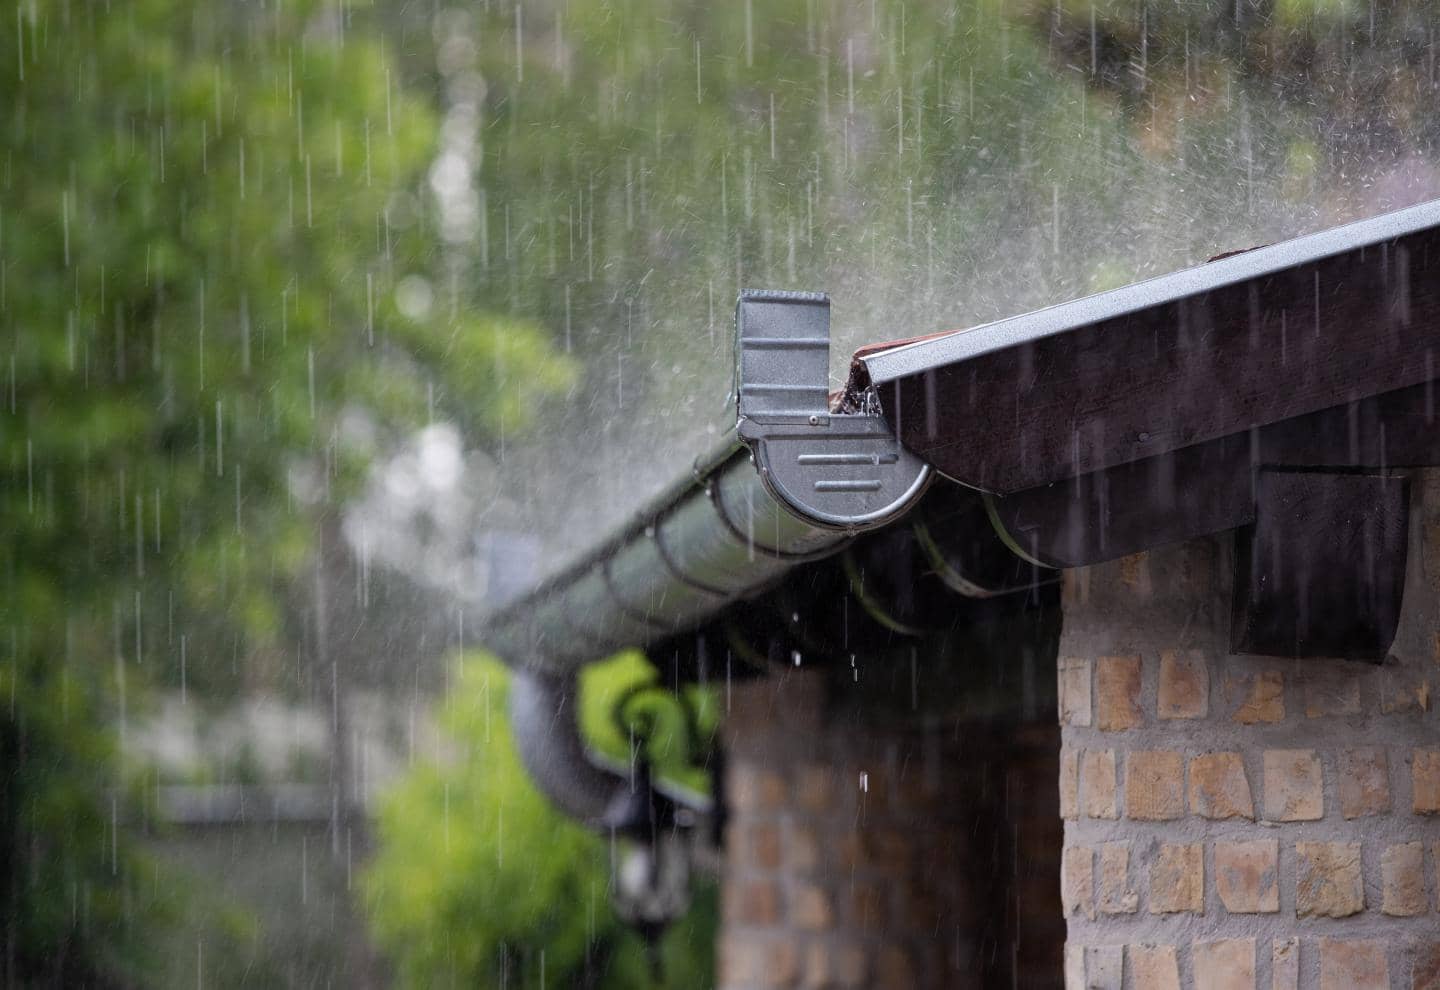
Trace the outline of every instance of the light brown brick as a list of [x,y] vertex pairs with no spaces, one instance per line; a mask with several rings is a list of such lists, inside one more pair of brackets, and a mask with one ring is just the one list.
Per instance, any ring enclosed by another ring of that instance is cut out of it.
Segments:
[[772,926],[778,923],[781,915],[781,893],[778,884],[765,880],[729,882],[724,885],[724,904],[726,921],[736,924],[763,927]]
[[836,988],[858,988],[865,985],[866,976],[865,953],[860,947],[843,943],[811,942],[806,948],[803,986],[817,990]]
[[1171,945],[1127,945],[1126,949],[1132,980],[1133,990],[1180,990],[1177,955],[1175,947]]
[[[1065,990],[1086,990],[1085,955],[1084,946],[1072,941],[1067,941],[1064,947],[1063,980]],[[1066,571],[1067,576],[1072,572]]]
[[1129,843],[1107,843],[1100,847],[1100,871],[1098,895],[1098,905],[1100,912],[1107,914],[1123,914],[1134,913],[1138,906],[1138,894],[1130,888],[1128,875],[1129,853]]
[[835,914],[832,900],[824,888],[813,884],[802,884],[792,888],[789,917],[799,929],[811,931],[825,931],[834,927]]
[[849,904],[849,924],[861,931],[877,931],[888,922],[890,914],[887,908],[884,890],[877,884],[866,882],[847,883],[847,897]]
[[1339,761],[1339,793],[1342,815],[1348,819],[1388,813],[1391,809],[1388,758],[1385,747],[1374,746],[1348,750],[1341,753]]
[[[1361,713],[1360,682],[1358,675],[1351,669],[1352,665],[1332,666],[1323,661],[1316,661],[1314,670],[1308,670],[1303,682],[1305,695],[1305,713],[1307,718],[1317,718],[1327,716],[1351,716]],[[1341,660],[1333,664],[1344,664]]]
[[784,778],[778,773],[732,762],[727,768],[727,794],[735,809],[743,811],[777,809],[788,801],[788,793]]
[[785,860],[786,868],[790,871],[803,874],[814,872],[822,867],[821,840],[812,826],[794,821],[788,827]]
[[1284,691],[1284,679],[1281,671],[1272,669],[1257,672],[1227,675],[1227,696],[1240,700],[1231,720],[1241,724],[1273,723],[1282,722],[1285,716]]
[[1384,942],[1372,940],[1344,940],[1321,938],[1320,943],[1320,990],[1391,990]]
[[1184,912],[1203,913],[1204,889],[1203,845],[1197,844],[1162,844],[1150,867],[1150,885],[1149,910],[1154,914]]
[[1296,913],[1298,917],[1346,917],[1364,910],[1364,900],[1361,867],[1361,847],[1359,843],[1298,842],[1296,846]]
[[774,824],[765,823],[749,825],[745,830],[746,840],[745,846],[748,865],[758,869],[767,870],[778,869],[782,861],[780,828]]
[[1090,919],[1095,918],[1094,897],[1094,880],[1093,851],[1090,847],[1073,846],[1064,848],[1062,855],[1062,907],[1066,917],[1084,916]]
[[1160,719],[1192,719],[1205,717],[1208,713],[1209,690],[1208,685],[1208,666],[1204,652],[1198,650],[1162,651],[1159,672],[1157,714]]
[[1196,943],[1192,948],[1192,964],[1194,972],[1195,986],[1209,990],[1256,990],[1255,940],[1251,938]]
[[1423,943],[1416,948],[1413,962],[1411,990],[1440,990],[1440,941]]
[[790,987],[794,985],[799,975],[799,952],[793,940],[758,937],[752,934],[729,934],[722,940],[720,964],[723,984],[770,988]]
[[1264,795],[1264,812],[1267,819],[1273,821],[1307,821],[1322,819],[1324,811],[1322,770],[1318,756],[1314,750],[1266,750],[1263,755]]
[[754,943],[751,937],[723,930],[717,941],[717,956],[716,961],[719,983],[723,985],[739,984],[750,979],[751,971],[759,968],[759,963],[751,960],[757,953],[752,947]]
[[1205,754],[1192,758],[1189,772],[1191,812],[1211,819],[1254,818],[1254,807],[1249,781],[1241,754],[1231,752]]
[[1389,845],[1382,852],[1382,912],[1394,916],[1412,916],[1427,913],[1428,907],[1425,886],[1424,863],[1424,848],[1420,841]]
[[801,765],[796,772],[795,801],[804,810],[815,812],[826,812],[834,809],[836,805],[836,786],[834,769],[825,765]]
[[1120,558],[1116,563],[1119,568],[1121,581],[1131,593],[1143,599],[1149,597],[1153,591],[1150,567],[1149,554],[1143,551]]
[[1058,685],[1059,719],[1062,725],[1077,727],[1089,727],[1092,721],[1091,684],[1091,663],[1087,658],[1063,657],[1058,662]]
[[1118,819],[1118,812],[1115,751],[1108,750],[1086,750],[1082,756],[1081,779],[1083,813],[1089,818]]
[[1123,970],[1123,946],[1117,945],[1086,946],[1085,954],[1086,984],[1087,990],[1122,990]]
[[1299,990],[1299,938],[1289,938],[1287,939],[1274,939],[1272,945],[1272,990]]
[[1103,731],[1122,731],[1140,726],[1144,721],[1141,705],[1141,658],[1137,656],[1106,656],[1096,660],[1095,684],[1096,726]]
[[867,961],[865,951],[858,946],[844,944],[832,948],[835,978],[833,982],[836,986],[849,990],[866,986],[867,974]]
[[1185,810],[1183,759],[1180,753],[1173,751],[1150,751],[1141,750],[1132,752],[1127,756],[1125,788],[1127,817],[1140,820],[1167,820],[1182,817]]
[[1424,672],[1413,665],[1385,663],[1376,672],[1378,678],[1381,710],[1385,714],[1429,711],[1429,684]]
[[1216,842],[1213,849],[1215,884],[1218,895],[1227,910],[1232,913],[1271,913],[1279,911],[1278,894],[1278,843],[1275,839],[1234,842]]
[[1440,814],[1440,750],[1415,749],[1412,759],[1412,802],[1414,812],[1418,814]]
[[1059,801],[1061,817],[1067,819],[1077,819],[1079,812],[1079,774],[1080,754],[1078,750],[1068,747],[1063,747],[1061,752],[1059,786]]

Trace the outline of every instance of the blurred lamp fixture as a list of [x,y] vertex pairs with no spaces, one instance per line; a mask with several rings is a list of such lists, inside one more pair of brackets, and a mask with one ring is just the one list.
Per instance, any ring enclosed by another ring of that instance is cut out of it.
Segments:
[[686,833],[675,828],[660,831],[651,841],[621,843],[613,863],[612,902],[620,919],[640,931],[652,944],[668,925],[684,915],[691,903],[691,879],[690,850]]

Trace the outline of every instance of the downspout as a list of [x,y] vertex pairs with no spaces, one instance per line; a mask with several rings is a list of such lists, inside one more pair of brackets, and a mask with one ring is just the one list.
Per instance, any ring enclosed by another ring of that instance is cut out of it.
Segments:
[[673,811],[676,803],[645,782],[600,766],[587,751],[576,725],[574,672],[581,666],[630,647],[641,647],[706,622],[732,603],[763,591],[798,564],[842,549],[855,534],[884,526],[906,512],[926,489],[931,468],[901,446],[891,425],[872,408],[832,412],[829,396],[829,299],[818,293],[743,292],[737,305],[735,428],[725,442],[611,538],[532,593],[489,619],[485,639],[515,671],[510,706],[519,756],[541,790],[564,812],[595,829],[641,829]]
[[649,823],[650,791],[639,772],[633,779],[594,762],[581,738],[578,720],[578,685],[573,674],[544,672],[522,667],[512,672],[509,705],[512,733],[522,762],[537,788],[567,816],[594,830],[632,832]]

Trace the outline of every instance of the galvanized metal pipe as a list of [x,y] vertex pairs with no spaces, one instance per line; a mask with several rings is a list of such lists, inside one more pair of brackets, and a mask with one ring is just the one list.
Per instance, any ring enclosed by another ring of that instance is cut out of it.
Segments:
[[619,534],[517,604],[490,619],[484,642],[512,664],[562,672],[625,647],[643,647],[654,641],[701,624],[735,600],[761,591],[799,563],[838,551],[854,532],[807,522],[769,493],[747,447],[734,441],[708,472],[698,467],[694,477],[645,508]]
[[736,423],[722,445],[694,464],[692,472],[643,508],[613,536],[519,602],[489,618],[482,639],[512,665],[563,672],[628,647],[640,647],[699,626],[737,600],[763,591],[799,563],[836,552],[855,534],[886,525],[913,505],[930,481],[930,468],[903,448],[878,412],[833,412],[828,402],[829,300],[821,293],[745,292],[737,303]]
[[520,668],[511,677],[509,701],[511,729],[520,759],[539,790],[569,817],[596,829],[622,827],[635,801],[636,790],[628,779],[596,764],[589,757],[579,731],[575,678]]

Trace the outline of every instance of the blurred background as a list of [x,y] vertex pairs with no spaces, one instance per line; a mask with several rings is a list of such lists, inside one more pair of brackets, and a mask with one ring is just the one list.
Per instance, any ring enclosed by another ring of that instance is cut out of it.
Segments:
[[[8,0],[0,25],[0,981],[30,986],[705,986],[712,982],[715,895],[702,881],[687,916],[648,946],[611,907],[615,850],[555,814],[519,771],[504,718],[505,669],[482,651],[484,614],[621,521],[723,431],[733,303],[740,286],[829,291],[834,301],[837,385],[854,345],[974,324],[1440,195],[1435,3],[1430,0],[972,0],[731,0],[370,1]],[[593,746],[623,761],[643,750],[668,777],[706,787],[718,702],[700,689],[677,698],[639,656],[623,656],[586,674],[582,719]]]

